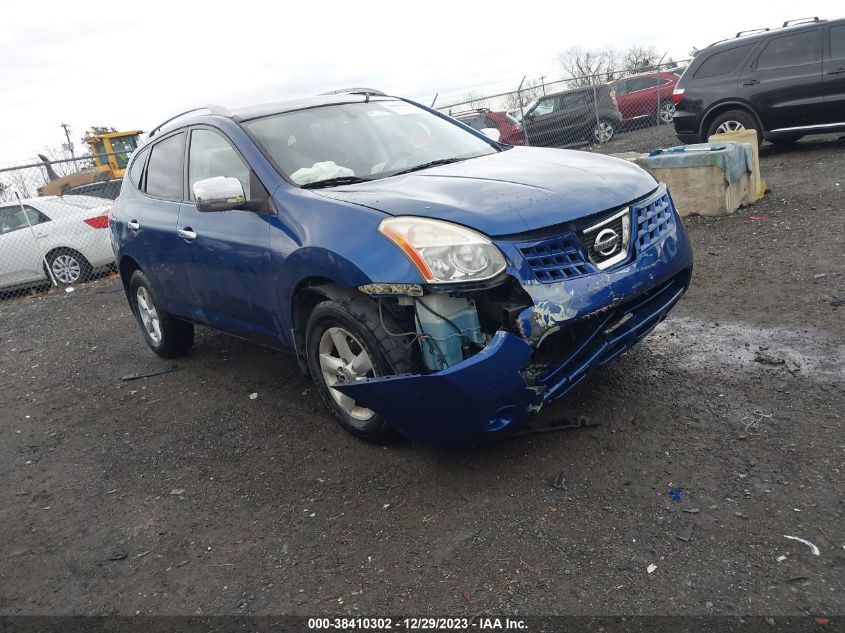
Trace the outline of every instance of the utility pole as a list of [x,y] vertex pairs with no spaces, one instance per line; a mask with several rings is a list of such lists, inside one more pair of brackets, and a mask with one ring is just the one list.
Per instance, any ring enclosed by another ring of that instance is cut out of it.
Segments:
[[72,158],[75,158],[74,149],[73,143],[72,143],[70,135],[70,128],[69,124],[63,123],[59,125],[64,130],[67,142],[65,148],[69,151]]

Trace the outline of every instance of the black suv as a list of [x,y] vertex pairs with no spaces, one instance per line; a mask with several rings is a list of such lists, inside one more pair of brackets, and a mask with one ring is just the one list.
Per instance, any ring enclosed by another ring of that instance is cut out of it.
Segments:
[[673,121],[678,138],[685,143],[705,142],[713,133],[756,128],[759,141],[792,142],[807,134],[845,130],[845,19],[829,21],[812,18],[796,26],[787,21],[782,28],[748,34],[738,33],[735,38],[716,43],[699,52],[682,76],[674,91],[676,110]]
[[604,143],[610,141],[621,127],[623,119],[607,83],[541,96],[526,112],[523,124],[530,145],[555,146],[583,143]]

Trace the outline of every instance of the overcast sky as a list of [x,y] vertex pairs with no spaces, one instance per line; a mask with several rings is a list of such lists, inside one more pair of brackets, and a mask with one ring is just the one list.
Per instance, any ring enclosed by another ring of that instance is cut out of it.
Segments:
[[35,153],[64,142],[59,123],[70,123],[75,143],[91,125],[149,129],[175,112],[206,103],[233,105],[311,94],[360,84],[404,96],[419,97],[504,86],[515,88],[523,76],[561,75],[557,53],[573,45],[589,48],[653,45],[677,59],[685,58],[693,46],[701,47],[745,29],[778,25],[785,20],[811,14],[830,19],[843,13],[841,0],[819,0],[797,6],[793,0],[772,0],[766,3],[711,0],[702,3],[594,2],[475,2],[334,0],[259,2],[253,0],[186,2],[180,0],[133,2],[10,0],[3,7],[0,32],[0,165],[35,157]]

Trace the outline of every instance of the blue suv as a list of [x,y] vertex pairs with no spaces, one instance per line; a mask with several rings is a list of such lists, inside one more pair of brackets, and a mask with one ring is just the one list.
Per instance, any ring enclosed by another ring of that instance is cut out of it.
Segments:
[[232,110],[206,108],[181,115],[160,126],[133,156],[110,219],[111,237],[126,294],[147,343],[160,357],[184,355],[193,344],[196,323],[295,354],[334,417],[354,436],[382,443],[400,433],[415,442],[443,445],[465,444],[525,427],[534,412],[564,396],[590,372],[622,354],[663,320],[688,287],[692,268],[691,247],[667,188],[631,162],[579,151],[507,146],[436,111],[406,100],[368,91],[328,95]]

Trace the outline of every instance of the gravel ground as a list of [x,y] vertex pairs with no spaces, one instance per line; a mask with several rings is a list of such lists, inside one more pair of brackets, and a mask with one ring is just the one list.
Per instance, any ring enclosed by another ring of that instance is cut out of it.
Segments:
[[[843,411],[845,403],[845,312],[831,303],[845,297],[844,142],[830,137],[762,151],[762,170],[771,190],[763,201],[730,217],[687,220],[697,259],[692,288],[667,321],[641,345],[578,389],[565,406],[602,422],[599,426],[519,438],[472,451],[447,453],[401,444],[385,448],[366,445],[347,436],[325,412],[313,387],[300,377],[293,358],[202,328],[192,354],[176,363],[180,371],[130,382],[120,381],[125,374],[171,367],[146,348],[115,277],[80,286],[74,293],[48,293],[0,304],[0,614],[412,614],[471,615],[491,612],[517,614],[842,614],[845,609],[845,522],[843,518]],[[611,150],[644,149],[647,131],[619,136]],[[785,535],[804,538],[819,547],[819,556]]]

